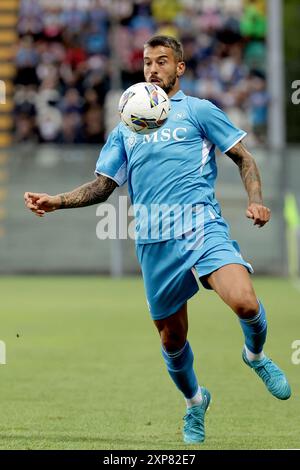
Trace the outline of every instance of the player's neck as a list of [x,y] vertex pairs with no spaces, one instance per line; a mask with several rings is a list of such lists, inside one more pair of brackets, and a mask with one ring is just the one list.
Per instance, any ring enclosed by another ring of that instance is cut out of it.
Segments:
[[181,84],[177,83],[168,94],[169,99],[170,98],[176,94],[180,89],[180,85]]

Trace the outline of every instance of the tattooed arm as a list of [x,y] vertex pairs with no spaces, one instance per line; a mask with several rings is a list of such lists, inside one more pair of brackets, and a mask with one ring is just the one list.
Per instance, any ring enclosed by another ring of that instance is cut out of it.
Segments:
[[76,189],[71,192],[58,195],[60,198],[60,209],[74,208],[79,207],[83,207],[92,205],[100,203],[106,201],[110,195],[114,190],[117,186],[117,183],[111,179],[103,175],[99,175],[96,180],[94,180]]
[[43,217],[46,212],[51,212],[60,209],[64,209],[82,207],[88,206],[106,201],[110,195],[118,185],[111,179],[103,175],[99,175],[96,179],[77,188],[70,192],[65,193],[53,196],[43,193],[36,193],[26,192],[24,196],[26,208],[27,207],[38,216]]
[[239,142],[226,153],[236,164],[239,168],[240,174],[248,195],[248,207],[246,211],[246,216],[254,220],[254,225],[257,225],[261,227],[267,223],[270,219],[271,210],[263,205],[260,175],[255,160],[242,142]]

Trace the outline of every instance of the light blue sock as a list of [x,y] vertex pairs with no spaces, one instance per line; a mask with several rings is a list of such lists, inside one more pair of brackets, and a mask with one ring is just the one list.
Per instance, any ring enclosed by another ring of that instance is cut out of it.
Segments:
[[195,374],[193,368],[193,362],[194,358],[192,350],[188,342],[186,342],[183,348],[176,352],[169,353],[162,347],[162,354],[166,364],[169,374],[179,390],[182,392],[186,399],[190,399],[195,396],[198,390],[198,382]]
[[249,351],[255,354],[259,354],[263,350],[263,346],[266,340],[267,330],[267,323],[265,311],[263,306],[261,302],[259,302],[259,311],[254,317],[245,319],[239,319],[242,328],[244,333],[245,339],[245,344]]

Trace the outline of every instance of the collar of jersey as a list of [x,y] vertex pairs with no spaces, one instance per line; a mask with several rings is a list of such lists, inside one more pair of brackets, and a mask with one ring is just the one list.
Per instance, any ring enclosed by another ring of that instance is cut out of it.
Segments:
[[170,98],[171,101],[180,101],[186,97],[186,96],[180,89],[177,93]]

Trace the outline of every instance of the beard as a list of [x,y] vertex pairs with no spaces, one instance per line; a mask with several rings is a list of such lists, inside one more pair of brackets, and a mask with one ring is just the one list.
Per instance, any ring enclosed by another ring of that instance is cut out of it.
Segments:
[[175,75],[169,79],[167,83],[163,83],[161,86],[161,87],[168,95],[171,92],[175,85],[177,79],[177,75]]

